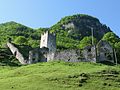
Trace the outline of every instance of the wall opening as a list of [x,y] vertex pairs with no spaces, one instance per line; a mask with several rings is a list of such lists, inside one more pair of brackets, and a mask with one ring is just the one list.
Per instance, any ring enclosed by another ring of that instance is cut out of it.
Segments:
[[88,52],[91,52],[91,48],[90,49],[89,47]]

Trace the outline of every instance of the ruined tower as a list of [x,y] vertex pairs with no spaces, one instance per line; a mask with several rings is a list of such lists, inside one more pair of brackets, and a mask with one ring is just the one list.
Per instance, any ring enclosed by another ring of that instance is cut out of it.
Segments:
[[40,48],[44,48],[45,47],[49,49],[49,51],[47,55],[47,61],[52,60],[53,60],[55,52],[56,52],[56,37],[55,33],[51,33],[48,31],[44,32],[42,35],[41,33],[41,37]]

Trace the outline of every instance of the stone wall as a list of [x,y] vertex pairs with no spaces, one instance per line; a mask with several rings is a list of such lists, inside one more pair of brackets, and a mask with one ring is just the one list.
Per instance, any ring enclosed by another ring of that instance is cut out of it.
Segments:
[[84,61],[83,56],[82,58],[81,51],[79,50],[63,50],[65,51],[56,52],[54,58],[54,60],[62,60],[68,62],[77,62]]
[[56,35],[53,33],[49,33],[48,38],[48,47],[46,48],[49,48],[49,52],[53,52],[51,53],[56,52]]
[[42,48],[34,48],[33,50],[29,51],[29,64],[33,63],[42,62],[47,62],[48,58],[47,59],[48,54],[49,50],[48,52],[49,49],[44,47]]
[[82,50],[83,56],[85,59],[85,61],[92,62],[96,62],[96,56],[97,58],[96,54],[96,50],[97,50],[95,46],[93,45],[85,47],[83,51]]
[[18,48],[14,46],[15,45],[9,42],[7,42],[7,45],[12,53],[16,58],[17,59],[18,59],[21,64],[27,64],[27,60],[24,59],[23,55],[19,52]]
[[30,51],[29,52],[29,64],[35,63],[40,61],[40,57],[39,50],[40,49],[36,48]]
[[50,61],[54,60],[55,56],[55,53],[54,52],[51,52],[47,53],[47,62]]
[[101,40],[97,45],[97,54],[98,62],[107,61],[114,63],[114,52],[112,46],[106,41]]

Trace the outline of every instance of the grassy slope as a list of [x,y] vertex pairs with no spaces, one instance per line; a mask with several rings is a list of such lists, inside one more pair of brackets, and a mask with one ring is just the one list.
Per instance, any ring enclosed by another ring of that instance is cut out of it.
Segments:
[[108,66],[100,64],[90,63],[74,63],[56,62],[50,62],[46,63],[40,63],[26,66],[18,67],[0,67],[0,89],[3,90],[120,90],[119,88],[120,88],[120,66]]

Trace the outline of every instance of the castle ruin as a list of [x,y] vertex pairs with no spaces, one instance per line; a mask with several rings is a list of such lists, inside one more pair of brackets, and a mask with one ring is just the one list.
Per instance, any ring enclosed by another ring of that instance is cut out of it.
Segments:
[[112,63],[114,63],[114,53],[113,49],[109,43],[105,41],[101,40],[97,45],[93,45],[85,47],[83,50],[71,50],[57,51],[56,46],[56,35],[55,33],[51,33],[48,31],[47,31],[42,34],[41,35],[41,39],[40,46],[39,48],[35,48],[31,50],[30,49],[28,55],[28,59],[25,59],[23,55],[19,50],[19,49],[15,47],[13,43],[8,42],[7,45],[11,51],[14,56],[18,59],[21,64],[30,64],[40,62],[47,62],[51,60],[60,60],[68,62],[83,62],[81,61],[88,62],[101,62],[108,61]]

